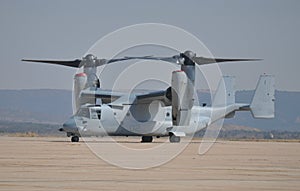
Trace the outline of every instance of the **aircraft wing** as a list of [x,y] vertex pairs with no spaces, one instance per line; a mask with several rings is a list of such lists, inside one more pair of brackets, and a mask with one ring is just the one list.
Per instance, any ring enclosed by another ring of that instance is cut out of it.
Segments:
[[84,99],[101,99],[102,101],[102,103],[110,103],[116,100],[124,95],[126,93],[111,91],[113,90],[106,90],[99,88],[88,88],[86,89],[81,91],[81,97]]
[[139,94],[136,95],[136,98],[135,103],[138,104],[149,104],[154,101],[160,101],[164,103],[166,107],[167,106],[170,106],[171,104],[170,88],[166,89],[168,90],[162,90],[150,92]]
[[101,99],[103,104],[104,103],[106,104],[110,103],[112,105],[118,105],[120,106],[126,104],[124,105],[139,104],[149,104],[154,101],[159,101],[163,102],[166,106],[170,106],[171,104],[171,100],[170,96],[167,96],[170,91],[169,89],[149,92],[150,91],[141,93],[134,92],[130,94],[121,92],[118,92],[110,90],[106,90],[99,88],[88,88],[86,89],[81,91],[81,97],[88,100],[91,99]]

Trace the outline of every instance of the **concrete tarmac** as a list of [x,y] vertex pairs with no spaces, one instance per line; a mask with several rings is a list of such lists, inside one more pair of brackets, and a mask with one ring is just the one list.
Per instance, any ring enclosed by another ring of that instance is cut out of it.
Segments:
[[[166,164],[145,170],[129,170],[111,165],[103,161],[93,154],[84,142],[70,143],[69,138],[45,137],[11,137],[1,136],[0,141],[0,190],[6,191],[11,190],[61,190],[158,190],[252,190],[300,190],[300,142],[263,142],[217,141],[205,155],[198,155],[199,140],[193,140],[181,154]],[[140,138],[125,138],[119,138],[123,145],[137,147],[147,147],[160,143],[139,144]],[[165,140],[161,138],[154,141]],[[106,144],[104,140],[101,144]]]

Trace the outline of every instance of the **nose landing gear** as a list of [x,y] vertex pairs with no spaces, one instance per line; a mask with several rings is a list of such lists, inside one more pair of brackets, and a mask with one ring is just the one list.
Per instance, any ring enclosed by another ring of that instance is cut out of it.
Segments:
[[71,142],[79,142],[79,137],[77,136],[72,136],[71,138]]

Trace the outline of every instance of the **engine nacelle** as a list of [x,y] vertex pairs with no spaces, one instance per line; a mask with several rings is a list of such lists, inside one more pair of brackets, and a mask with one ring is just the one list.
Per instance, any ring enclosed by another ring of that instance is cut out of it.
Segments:
[[172,113],[173,125],[180,126],[188,126],[190,121],[191,114],[191,110],[193,105],[193,85],[191,81],[188,78],[185,72],[180,70],[172,72],[172,77]]
[[85,88],[87,81],[87,75],[84,73],[77,73],[76,75],[75,73],[74,80],[73,97],[74,95],[73,99],[75,106],[76,112],[80,107],[80,95],[81,91]]

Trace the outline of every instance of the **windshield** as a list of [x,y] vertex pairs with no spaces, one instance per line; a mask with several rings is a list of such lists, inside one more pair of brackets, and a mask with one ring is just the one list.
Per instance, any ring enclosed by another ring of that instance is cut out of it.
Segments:
[[91,109],[91,118],[94,119],[101,119],[101,111],[98,107],[97,109]]

